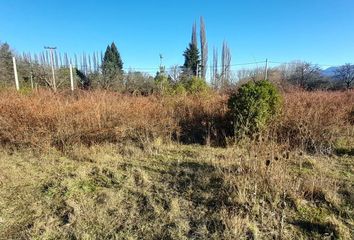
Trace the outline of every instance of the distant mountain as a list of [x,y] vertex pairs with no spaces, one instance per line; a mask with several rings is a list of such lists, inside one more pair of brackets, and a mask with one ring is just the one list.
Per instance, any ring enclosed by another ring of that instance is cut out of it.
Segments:
[[328,77],[332,77],[334,76],[336,71],[338,68],[339,67],[330,67],[326,69],[321,71],[321,74],[324,76]]

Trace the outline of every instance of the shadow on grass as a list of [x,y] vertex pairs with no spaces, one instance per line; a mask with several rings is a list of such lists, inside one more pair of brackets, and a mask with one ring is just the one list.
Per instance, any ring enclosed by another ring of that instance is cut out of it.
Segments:
[[181,143],[186,144],[200,144],[202,145],[209,144],[212,146],[223,147],[227,146],[226,138],[233,136],[234,132],[232,124],[232,117],[228,114],[221,116],[213,114],[197,114],[183,120],[179,124],[181,131],[178,139]]
[[[189,203],[181,208],[187,207],[188,210],[184,209],[182,211],[186,213],[188,218],[189,226],[188,238],[199,239],[217,237],[222,238],[226,229],[226,225],[222,217],[222,210],[230,211],[235,208],[240,208],[236,206],[230,201],[231,187],[225,181],[221,170],[207,163],[192,161],[175,162],[168,164],[167,169],[157,169],[150,166],[144,166],[144,170],[160,174],[162,181],[166,183],[167,188],[159,190],[168,192],[173,195],[188,202]],[[171,204],[168,201],[167,205]]]
[[222,219],[222,210],[229,212],[238,207],[230,199],[230,195],[233,190],[229,184],[227,184],[221,171],[210,164],[190,161],[184,161],[186,162],[175,163],[171,164],[169,172],[166,180],[168,181],[170,186],[178,196],[189,201],[192,205],[192,209],[193,209],[189,215],[189,222],[190,230],[187,237],[195,238],[202,237],[200,234],[203,228],[206,229],[209,234],[221,237],[226,229],[226,225]]
[[347,155],[350,156],[354,156],[354,148],[339,148],[335,149],[335,151],[336,155],[341,156]]
[[312,235],[315,234],[320,235],[323,237],[331,237],[327,239],[338,239],[339,235],[335,228],[336,227],[329,223],[315,223],[310,221],[302,220],[298,220],[300,221],[296,221],[292,222],[292,224],[300,228],[305,232],[308,234]]

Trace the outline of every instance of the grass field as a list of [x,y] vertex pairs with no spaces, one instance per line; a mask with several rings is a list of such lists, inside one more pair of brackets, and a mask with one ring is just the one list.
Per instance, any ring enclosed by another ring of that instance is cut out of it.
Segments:
[[[168,145],[159,145],[143,150],[132,145],[119,146],[112,145],[77,148],[67,156],[53,149],[44,155],[29,151],[13,152],[1,151],[0,232],[0,238],[5,239],[183,239],[191,238],[200,239],[272,239],[280,236],[284,239],[306,239],[310,238],[349,239],[353,236],[354,168],[354,157],[331,157],[303,155],[293,152],[288,158],[275,151],[253,148],[247,149],[231,148],[227,149],[196,146]],[[275,155],[271,163],[267,166],[270,154]]]
[[285,98],[283,114],[279,121],[273,125],[266,140],[247,140],[234,144],[230,139],[220,144],[219,138],[225,123],[224,97],[179,97],[164,99],[135,97],[125,97],[111,93],[94,93],[74,96],[44,94],[30,95],[20,95],[2,92],[0,98],[0,239],[352,239],[354,235],[354,173],[352,107],[353,93],[289,93]]

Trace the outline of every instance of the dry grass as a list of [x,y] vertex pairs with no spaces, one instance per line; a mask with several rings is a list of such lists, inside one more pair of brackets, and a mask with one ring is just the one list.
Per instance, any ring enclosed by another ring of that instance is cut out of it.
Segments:
[[149,141],[150,138],[165,137],[176,131],[177,127],[173,120],[168,108],[164,107],[159,99],[152,97],[130,97],[110,92],[80,92],[74,95],[58,94],[57,95],[44,91],[37,94],[26,95],[22,95],[11,92],[1,93],[0,102],[0,139],[3,144],[7,144],[13,146],[21,146],[42,147],[57,146],[62,148],[77,143],[91,144],[103,142],[114,142],[123,141],[129,139],[137,141]]
[[[282,116],[272,124],[264,140],[243,141],[238,145],[226,146],[227,139],[233,132],[226,106],[226,97],[217,95],[158,97],[134,97],[101,91],[53,94],[46,91],[26,95],[5,91],[0,93],[0,239],[300,239],[353,239],[354,160],[350,153],[353,146],[353,133],[352,116],[354,97],[353,92],[291,92],[284,95],[284,104]],[[224,146],[220,148],[197,145],[180,145],[171,139],[183,143],[196,143]],[[342,148],[343,156],[319,154],[325,152],[331,152],[335,148]]]
[[89,147],[77,146],[70,155],[75,156],[86,156],[78,159],[66,156],[54,149],[46,154],[37,154],[30,151],[22,151],[11,154],[1,150],[0,166],[0,239],[256,239],[312,239],[350,239],[353,234],[353,190],[354,171],[353,158],[325,158],[291,153],[289,157],[282,157],[282,151],[276,146],[255,146],[248,148],[212,148],[203,146],[169,145],[155,145],[148,151],[129,145],[121,146],[106,144]]

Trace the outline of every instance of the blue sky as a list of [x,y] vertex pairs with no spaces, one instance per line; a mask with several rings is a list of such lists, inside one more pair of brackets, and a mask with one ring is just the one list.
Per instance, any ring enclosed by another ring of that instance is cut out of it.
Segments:
[[354,0],[241,0],[221,0],[217,1],[199,0],[189,0],[169,1],[165,0],[137,1],[132,0],[126,1],[73,1],[63,0],[59,1],[37,0],[28,1],[12,0],[1,0],[0,21],[0,41],[6,41],[19,52],[41,52],[44,45],[55,45],[60,52],[77,53],[105,50],[108,43],[115,41],[120,51],[125,67],[142,68],[157,67],[159,63],[159,53],[163,53],[165,65],[183,64],[183,53],[190,39],[192,22],[198,21],[200,16],[204,16],[206,25],[210,54],[214,45],[220,49],[223,39],[227,41],[232,51],[232,64],[258,61],[266,58],[279,62],[295,60],[306,60],[314,63],[336,65],[348,62],[354,62]]

